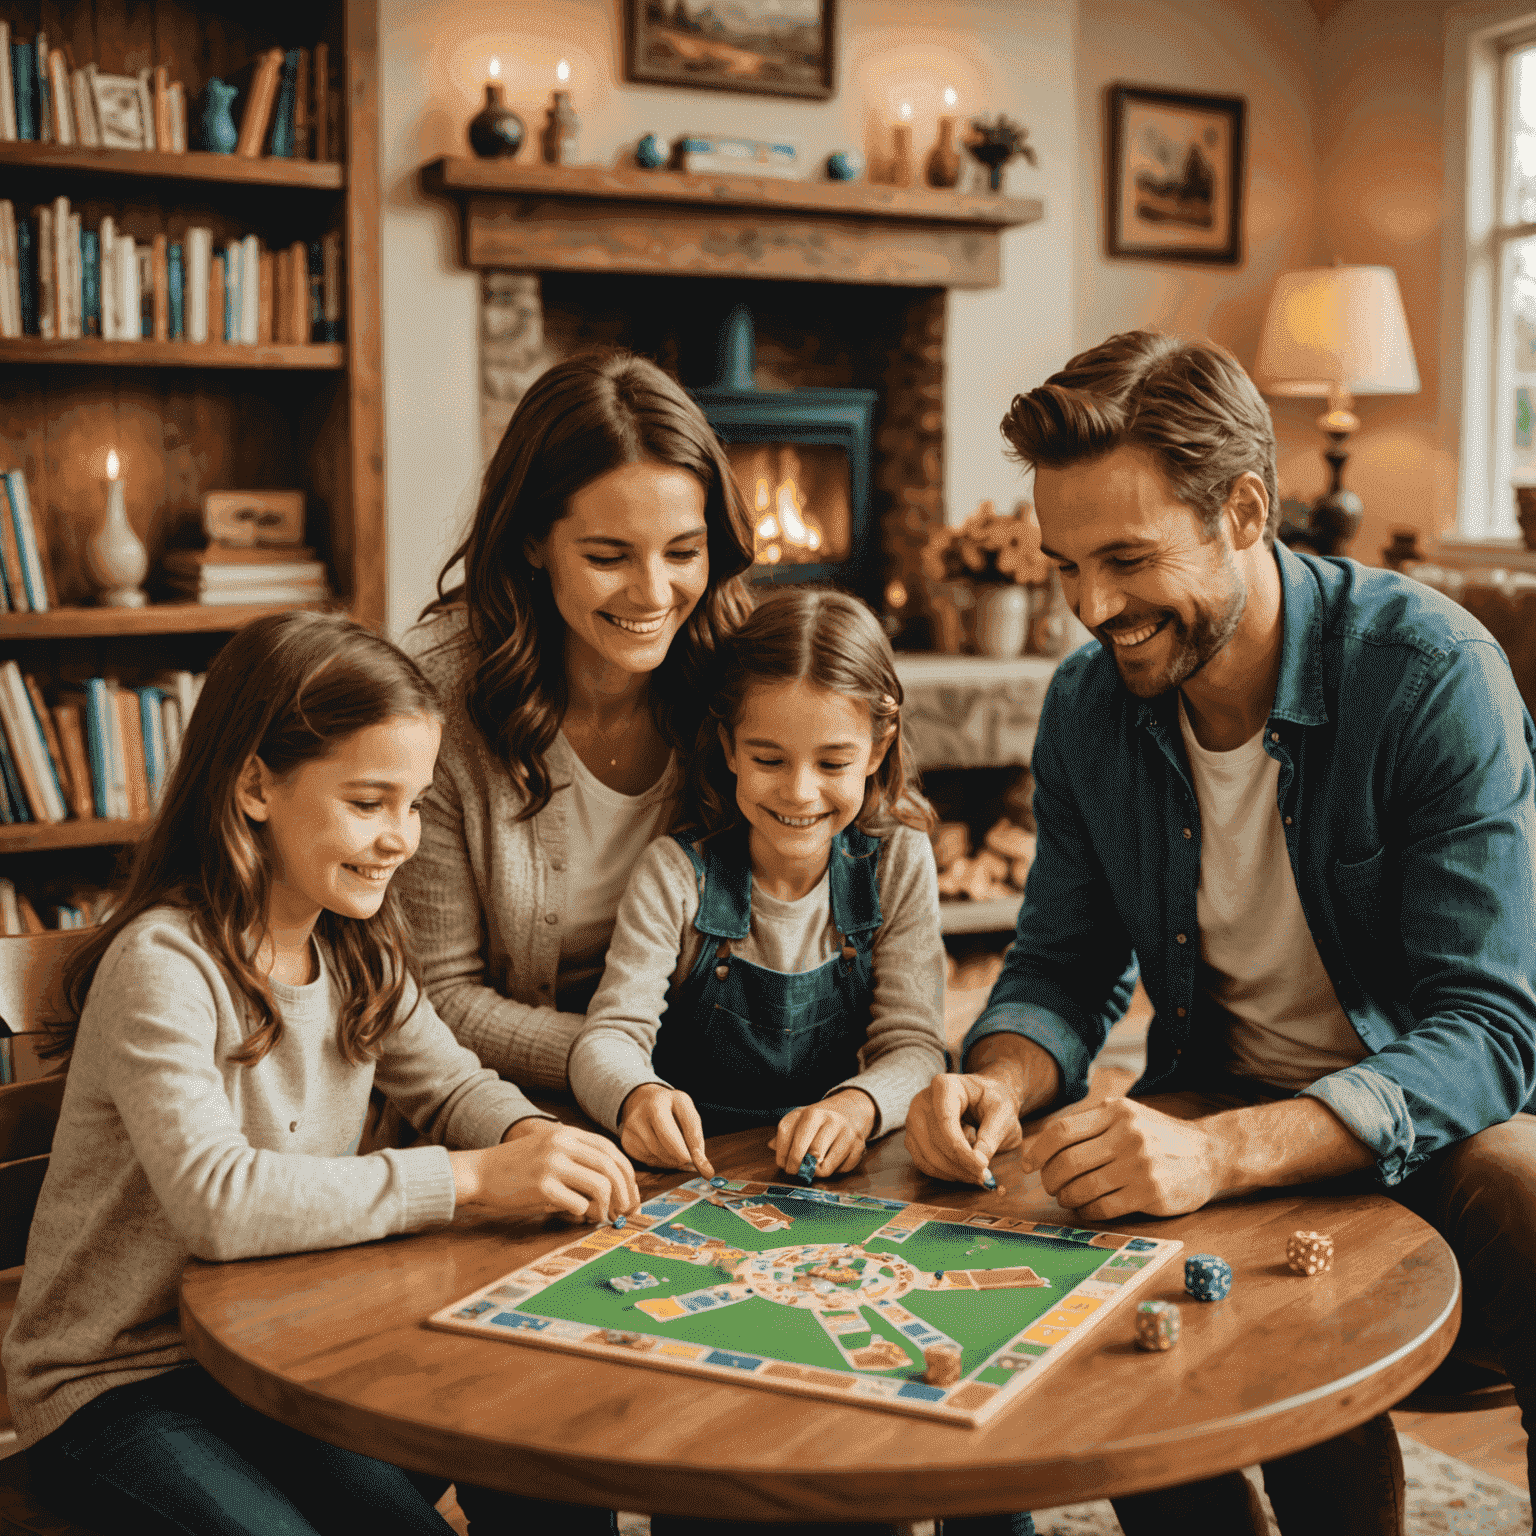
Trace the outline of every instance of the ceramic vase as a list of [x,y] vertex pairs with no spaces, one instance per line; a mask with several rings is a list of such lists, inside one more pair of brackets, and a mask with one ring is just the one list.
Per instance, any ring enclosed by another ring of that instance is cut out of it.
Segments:
[[985,584],[979,587],[976,598],[975,643],[978,654],[998,658],[1018,657],[1024,650],[1029,631],[1030,601],[1028,588],[1013,582]]
[[543,157],[547,164],[573,164],[576,157],[580,120],[571,104],[568,92],[557,90],[552,93],[552,102],[547,111],[547,120],[541,136]]
[[925,161],[925,176],[929,186],[945,189],[954,188],[959,182],[962,162],[959,150],[955,142],[955,119],[952,115],[939,118],[937,138]]
[[230,109],[238,92],[236,87],[216,77],[209,79],[205,88],[203,112],[201,122],[201,142],[206,151],[222,154],[232,154],[238,141],[238,132]]
[[1072,642],[1072,616],[1054,569],[1047,586],[1037,590],[1029,624],[1028,649],[1031,653],[1048,657],[1056,657],[1064,654]]
[[106,516],[87,542],[85,552],[87,569],[102,589],[97,598],[99,605],[117,608],[137,608],[145,605],[146,598],[140,586],[148,570],[147,551],[133,530],[126,513],[124,486],[120,479],[109,482]]
[[498,80],[486,83],[486,99],[484,107],[468,124],[468,138],[474,153],[485,158],[516,157],[526,136],[523,121],[505,103],[503,86]]
[[645,169],[658,169],[665,166],[670,156],[670,145],[654,133],[646,133],[637,143],[635,158],[638,166]]
[[890,183],[899,187],[910,187],[914,178],[914,167],[912,147],[912,130],[910,124],[900,123],[892,127],[892,157],[890,165]]

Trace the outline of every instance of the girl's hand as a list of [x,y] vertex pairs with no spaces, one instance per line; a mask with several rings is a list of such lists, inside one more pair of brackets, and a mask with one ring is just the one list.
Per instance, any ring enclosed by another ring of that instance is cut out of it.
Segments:
[[702,1124],[694,1103],[686,1093],[654,1083],[640,1085],[627,1096],[620,1110],[621,1143],[628,1156],[653,1166],[682,1169],[692,1166],[703,1178],[712,1178],[715,1172],[705,1153]]
[[513,1124],[498,1147],[449,1153],[455,1181],[456,1214],[523,1219],[558,1212],[587,1222],[606,1223],[614,1215],[635,1209],[641,1202],[634,1171],[626,1157],[605,1137],[570,1126],[530,1116]]
[[793,1110],[781,1120],[769,1148],[775,1151],[778,1164],[787,1173],[797,1173],[806,1154],[815,1155],[817,1177],[852,1171],[864,1155],[867,1139],[875,1123],[876,1110],[873,1100],[860,1089],[846,1089],[816,1103]]

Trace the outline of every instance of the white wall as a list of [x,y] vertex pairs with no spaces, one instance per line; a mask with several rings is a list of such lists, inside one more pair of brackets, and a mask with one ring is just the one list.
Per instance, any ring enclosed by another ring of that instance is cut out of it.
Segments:
[[1027,125],[1041,162],[1037,170],[1018,160],[1008,171],[1008,191],[1044,200],[1045,220],[1004,236],[1004,284],[994,291],[953,295],[948,344],[946,497],[951,520],[962,518],[984,497],[1007,505],[1018,491],[1018,472],[1004,460],[997,424],[1013,393],[1039,382],[1073,351],[1078,129],[1075,38],[1077,0],[843,0],[839,7],[839,90],[824,104],[623,83],[617,0],[381,0],[381,160],[389,629],[396,635],[413,620],[474,505],[480,468],[477,404],[477,278],[457,264],[457,209],[419,193],[417,169],[436,155],[464,153],[463,125],[479,106],[489,57],[501,56],[508,98],[533,133],[541,123],[558,59],[570,61],[572,99],[583,120],[580,159],[608,164],[624,161],[641,133],[712,129],[794,139],[811,168],[838,146],[879,153],[899,99],[913,100],[915,145],[920,157],[932,143],[943,85],[956,86],[962,114],[1001,110]]

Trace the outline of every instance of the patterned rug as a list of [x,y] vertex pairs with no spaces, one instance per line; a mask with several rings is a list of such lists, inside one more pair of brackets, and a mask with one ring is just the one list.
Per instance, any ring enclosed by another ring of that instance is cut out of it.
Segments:
[[[1525,1491],[1401,1435],[1407,1485],[1407,1536],[1529,1536],[1533,1529],[1531,1501]],[[1036,1512],[1037,1536],[1120,1536],[1121,1529],[1108,1502],[1100,1501]],[[620,1536],[648,1536],[649,1520],[640,1514],[619,1515]],[[909,1528],[913,1536],[931,1536],[932,1524],[923,1521]],[[1271,1536],[1280,1536],[1272,1521]]]

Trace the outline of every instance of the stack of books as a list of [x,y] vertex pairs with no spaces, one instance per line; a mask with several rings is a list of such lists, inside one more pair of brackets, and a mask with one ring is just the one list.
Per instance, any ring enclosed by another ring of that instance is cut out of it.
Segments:
[[0,610],[24,613],[49,611],[57,606],[52,570],[41,524],[33,515],[28,489],[22,470],[12,469],[0,473]]
[[700,174],[720,173],[800,179],[796,147],[785,142],[757,140],[745,137],[688,133],[679,138],[673,148],[676,168],[687,173]]
[[0,661],[0,821],[58,823],[68,818],[146,819],[157,807],[203,680],[188,671],[168,673],[149,685],[129,686],[114,678],[88,677],[81,688],[64,688],[50,708],[35,677],[22,674],[14,660]]
[[[51,900],[41,895],[35,902],[9,879],[0,877],[0,934],[10,936],[47,931],[49,926],[59,929],[73,929],[93,926],[106,920],[114,905],[113,896],[105,890],[82,886],[70,888],[65,901]],[[10,1081],[0,1072],[0,1082]]]
[[179,597],[210,606],[255,603],[281,605],[323,602],[329,595],[325,564],[317,559],[312,549],[302,546],[235,547],[211,545],[201,550],[169,550],[162,561],[169,583]]
[[[28,140],[113,149],[185,152],[189,147],[186,91],[164,65],[139,70],[136,76],[105,74],[92,62],[76,69],[69,46],[51,47],[45,29],[29,41],[12,40],[9,23],[0,20],[0,141]],[[236,156],[273,156],[324,161],[339,158],[341,95],[331,86],[328,45],[320,42],[315,48],[267,49],[234,78],[241,85]]]
[[64,195],[18,218],[12,201],[0,198],[0,337],[139,339],[233,342],[245,344],[335,342],[343,340],[340,232],[272,251],[251,234],[215,249],[212,228],[191,225],[178,240],[158,232],[143,244],[105,215],[96,230],[86,228]]

